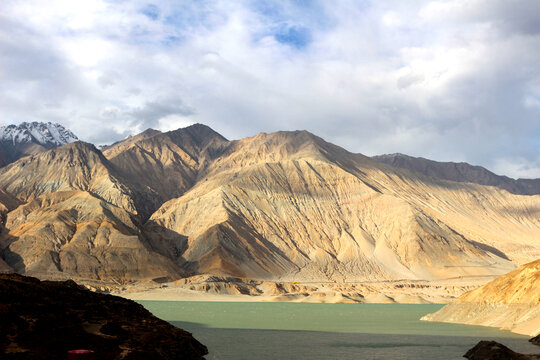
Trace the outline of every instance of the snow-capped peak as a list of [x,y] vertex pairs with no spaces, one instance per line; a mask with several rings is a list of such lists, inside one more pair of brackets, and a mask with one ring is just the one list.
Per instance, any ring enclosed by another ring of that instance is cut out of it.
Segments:
[[72,132],[61,125],[60,124],[48,122],[49,123],[33,122],[30,123],[24,122],[18,125],[10,125],[0,127],[0,141],[8,141],[14,143],[12,144],[34,142],[42,145],[46,147],[53,147],[60,146],[79,140]]

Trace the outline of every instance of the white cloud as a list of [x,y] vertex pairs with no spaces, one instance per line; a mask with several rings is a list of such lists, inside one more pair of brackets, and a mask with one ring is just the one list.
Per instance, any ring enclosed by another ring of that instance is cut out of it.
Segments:
[[230,138],[238,138],[262,131],[307,129],[350,150],[370,155],[396,151],[443,160],[464,160],[509,174],[533,173],[531,169],[537,168],[540,132],[538,98],[540,83],[540,29],[534,0],[516,0],[511,7],[503,0],[485,0],[333,2],[255,2],[231,1],[180,2],[159,0],[149,9],[147,1],[117,2],[94,0],[84,2],[24,0],[4,3],[0,17],[0,82],[0,123],[34,120],[59,121],[68,126],[83,139],[103,144],[151,126],[166,130],[196,122],[206,123]]
[[531,161],[528,159],[521,157],[508,158],[506,157],[497,159],[494,165],[493,171],[501,173],[504,173],[509,176],[515,178],[527,178],[529,179],[540,178],[540,158],[537,158],[536,161]]

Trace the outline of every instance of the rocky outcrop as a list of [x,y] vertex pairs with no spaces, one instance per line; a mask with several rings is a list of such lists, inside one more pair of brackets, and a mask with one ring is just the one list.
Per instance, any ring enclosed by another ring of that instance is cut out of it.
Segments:
[[494,341],[481,341],[467,352],[464,357],[470,360],[540,360],[540,354],[537,355],[516,353],[507,347],[501,344]]
[[0,275],[0,333],[4,334],[0,339],[0,352],[2,359],[11,360],[23,359],[27,360],[64,359],[68,350],[81,349],[95,350],[95,359],[110,360],[128,360],[145,359],[168,360],[186,359],[193,360],[202,359],[207,352],[206,347],[193,338],[191,334],[155,317],[140,305],[132,301],[119,297],[91,292],[80,287],[72,281],[60,282],[41,281],[37,279],[18,275]]
[[[18,205],[18,201],[0,188],[0,238],[4,230],[8,212],[14,209]],[[13,268],[6,263],[1,256],[0,257],[0,273],[10,273],[14,272]],[[0,249],[0,255],[3,253]]]
[[417,172],[440,179],[461,182],[468,182],[483,185],[495,186],[508,191],[514,194],[527,195],[536,195],[540,194],[540,179],[514,179],[504,176],[497,175],[483,167],[471,165],[463,162],[459,163],[451,162],[439,162],[419,157],[414,157],[398,153],[375,156],[372,159],[397,167],[406,169]]
[[523,334],[534,336],[540,333],[540,259],[531,263],[524,265],[513,271],[496,279],[477,289],[466,293],[437,312],[425,316],[421,320],[458,323],[499,327]]

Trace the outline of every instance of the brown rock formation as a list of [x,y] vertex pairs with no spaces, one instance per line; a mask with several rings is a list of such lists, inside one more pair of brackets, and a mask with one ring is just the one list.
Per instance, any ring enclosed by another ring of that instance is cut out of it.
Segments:
[[75,190],[87,191],[98,196],[111,203],[133,213],[137,212],[132,192],[129,187],[124,184],[125,180],[118,176],[115,170],[97,149],[91,144],[80,142],[76,142],[40,154],[27,157],[0,169],[0,186],[24,202],[28,201],[44,194],[60,191]]
[[[399,171],[360,155],[352,154],[307,132],[280,132],[272,134],[264,134],[234,142],[208,166],[203,177],[183,196],[169,201],[153,214],[147,227],[149,232],[155,224],[172,231],[161,236],[160,246],[182,235],[186,238],[173,245],[179,252],[178,263],[200,273],[226,274],[256,278],[355,280],[378,279],[437,279],[461,276],[494,275],[513,269],[512,261],[530,260],[540,254],[540,223],[537,216],[539,198],[514,196],[494,188],[446,182]],[[172,253],[171,246],[162,253]]]
[[133,179],[142,187],[151,189],[157,195],[154,211],[165,201],[180,196],[187,190],[193,186],[198,179],[200,173],[229,143],[226,139],[208,127],[200,124],[196,124],[188,127],[165,133],[156,132],[150,129],[141,134],[106,148],[103,153],[126,178]]
[[79,349],[95,350],[96,359],[105,360],[133,360],[152,359],[159,360],[202,359],[207,352],[206,347],[193,338],[191,334],[155,317],[140,305],[132,301],[119,297],[91,292],[80,287],[72,281],[61,282],[39,281],[38,279],[16,275],[0,275],[0,334],[0,353],[3,360],[37,360],[64,359],[68,350]]

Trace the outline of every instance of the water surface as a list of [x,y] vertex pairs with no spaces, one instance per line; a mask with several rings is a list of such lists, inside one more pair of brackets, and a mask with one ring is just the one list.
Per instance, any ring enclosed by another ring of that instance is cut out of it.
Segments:
[[527,342],[528,337],[486,327],[426,322],[418,320],[422,315],[439,310],[443,305],[369,304],[334,304],[211,302],[138,301],[157,316],[193,333],[195,337],[209,348],[208,360],[277,359],[404,359],[463,359],[462,355],[480,340],[494,340],[503,343],[516,351],[534,353],[539,348]]

